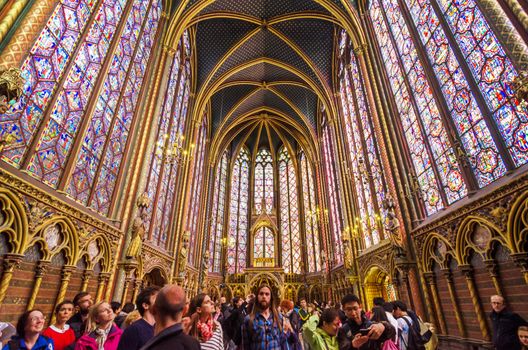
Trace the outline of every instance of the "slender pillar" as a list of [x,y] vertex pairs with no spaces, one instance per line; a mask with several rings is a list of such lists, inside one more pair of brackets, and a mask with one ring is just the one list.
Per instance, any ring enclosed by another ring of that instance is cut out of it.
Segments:
[[132,298],[132,302],[135,302],[140,291],[143,281],[137,278],[136,279],[134,283],[134,288]]
[[434,310],[429,310],[430,314],[437,320],[440,330],[442,334],[447,334],[447,330],[445,322],[443,315],[437,288],[434,272],[428,272],[423,274],[429,287],[429,291],[432,297],[434,304]]
[[481,305],[480,301],[473,277],[473,270],[471,265],[460,265],[459,267],[465,276],[468,287],[475,310],[481,331],[483,336],[487,341],[491,340],[489,331],[488,326],[486,322],[486,317]]
[[[512,259],[513,259],[515,264],[520,267],[524,277],[526,284],[528,284],[528,253],[518,253],[514,254],[511,254]],[[0,298],[0,303],[2,300],[0,296]]]
[[447,283],[450,296],[458,327],[461,337],[466,337],[466,333],[464,325],[462,319],[458,303],[455,292],[453,277],[450,269],[441,269],[442,272],[445,278]]
[[33,287],[32,292],[27,305],[26,310],[30,310],[34,307],[37,296],[40,289],[41,283],[44,276],[48,267],[50,262],[48,261],[39,261],[35,270],[35,278]]
[[6,293],[13,275],[14,269],[18,267],[24,255],[12,254],[8,254],[4,257],[3,264],[3,271],[0,286],[0,304],[2,304],[6,295]]
[[82,280],[81,291],[85,292],[86,291],[87,291],[90,278],[93,276],[93,272],[92,270],[88,270],[86,269],[83,274],[82,276]]
[[103,273],[103,272],[99,274],[97,291],[95,300],[97,302],[101,301],[106,285],[107,285],[110,278],[110,274],[108,273]]
[[504,295],[499,279],[498,270],[498,266],[495,260],[491,259],[489,260],[485,260],[484,262],[496,291],[497,296],[498,295]]
[[0,43],[5,39],[7,34],[24,9],[27,4],[29,0],[16,0],[12,5],[7,12],[0,21]]
[[[76,266],[73,266],[67,265],[63,267],[61,274],[61,281],[55,304],[56,305],[63,301],[68,287],[71,276],[73,272],[76,268]],[[55,313],[53,313],[50,323],[53,324],[55,321]]]
[[528,31],[528,15],[524,9],[521,5],[518,0],[504,0],[505,2],[519,20],[519,21],[524,28],[524,29]]

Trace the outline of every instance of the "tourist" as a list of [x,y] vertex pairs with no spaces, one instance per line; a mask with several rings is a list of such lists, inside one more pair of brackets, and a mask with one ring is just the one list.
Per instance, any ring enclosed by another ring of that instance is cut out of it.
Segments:
[[520,341],[522,348],[522,350],[528,350],[528,326],[520,326],[518,330],[519,343]]
[[304,325],[303,324],[302,333],[303,339],[305,343],[305,348],[316,350],[339,350],[339,345],[337,336],[341,323],[338,311],[332,308],[323,309],[321,316],[317,314],[312,315]]
[[6,343],[2,350],[54,350],[54,344],[52,339],[41,334],[45,321],[45,317],[41,311],[35,309],[23,313],[18,320],[16,328],[18,334]]
[[393,302],[394,310],[393,315],[396,319],[398,323],[399,335],[398,339],[398,343],[400,350],[407,350],[409,347],[409,336],[411,332],[410,327],[414,327],[414,322],[407,312],[407,308],[406,304],[398,300]]
[[118,346],[120,338],[123,332],[114,322],[115,315],[109,303],[102,301],[95,304],[90,308],[86,325],[86,332],[77,342],[75,346],[75,350],[116,350]]
[[241,344],[241,328],[245,317],[243,307],[244,299],[239,297],[234,297],[232,303],[234,308],[229,317],[224,322],[225,325],[223,329],[225,329],[224,336],[224,340],[226,340],[227,348],[231,349],[235,348]]
[[255,302],[249,315],[245,317],[242,329],[242,348],[246,350],[279,350],[287,342],[283,331],[283,326],[282,317],[279,313],[275,304],[275,299],[269,286],[265,285],[261,285],[257,290]]
[[249,315],[251,313],[253,306],[255,302],[255,294],[250,294],[246,296],[244,308],[245,312],[245,315]]
[[207,294],[201,293],[196,296],[191,302],[189,312],[191,319],[185,330],[185,332],[199,341],[201,350],[222,350],[224,347],[222,326],[218,321],[213,319],[213,314],[215,311],[215,304]]
[[135,310],[128,314],[123,323],[123,327],[122,329],[124,330],[129,326],[135,322],[141,319],[142,317],[138,310]]
[[[354,295],[346,295],[341,302],[347,319],[343,326],[339,331],[338,336],[340,350],[359,349],[381,349],[381,345],[386,340],[390,338],[394,335],[394,330],[390,323],[386,322],[375,323],[369,320],[363,311],[359,298]],[[361,333],[368,329],[367,334]]]
[[393,303],[389,302],[383,302],[382,306],[385,312],[387,318],[390,324],[394,327],[395,333],[395,341],[397,341],[399,332],[398,326],[398,322],[394,316],[393,315],[394,307]]
[[293,307],[294,305],[292,301],[288,300],[283,300],[280,304],[281,311],[283,316],[289,319],[291,325],[293,329],[298,335],[301,330],[301,325],[300,318],[298,314],[299,313],[294,312]]
[[301,298],[299,302],[300,307],[298,311],[298,312],[300,319],[301,324],[301,328],[311,315],[311,314],[308,309],[308,305],[306,300],[305,298]]
[[[371,320],[373,322],[380,323],[385,322],[390,323],[384,308],[380,306],[376,306],[372,309]],[[388,339],[380,342],[381,348],[386,349],[398,349],[396,343],[397,339],[395,330],[392,335],[387,333]],[[393,331],[392,327],[389,331]]]
[[140,319],[133,323],[125,329],[119,343],[118,350],[138,350],[150,340],[154,335],[154,327],[155,321],[154,316],[152,313],[152,308],[156,299],[159,289],[158,287],[148,287],[139,293],[136,299],[137,310],[141,317]]
[[86,322],[88,318],[88,314],[91,306],[93,305],[92,296],[87,292],[81,292],[74,296],[73,303],[76,310],[76,314],[69,319],[68,323],[71,327],[75,333],[76,339],[78,339],[84,334],[86,326]]
[[492,322],[493,332],[492,340],[496,350],[521,350],[521,345],[517,332],[519,327],[528,325],[528,324],[522,317],[515,313],[511,312],[506,309],[505,299],[499,295],[494,295],[490,297],[492,310],[490,317]]
[[54,344],[54,350],[63,350],[67,347],[74,343],[76,339],[75,334],[73,330],[67,322],[73,315],[74,309],[74,305],[72,301],[63,301],[56,306],[55,311],[55,323],[47,328],[42,334],[52,339]]
[[153,311],[155,319],[155,328],[154,332],[155,336],[142,347],[141,350],[200,350],[200,345],[197,340],[183,332],[182,323],[183,312],[186,305],[186,298],[184,290],[180,286],[174,285],[167,285],[159,291],[154,304]]

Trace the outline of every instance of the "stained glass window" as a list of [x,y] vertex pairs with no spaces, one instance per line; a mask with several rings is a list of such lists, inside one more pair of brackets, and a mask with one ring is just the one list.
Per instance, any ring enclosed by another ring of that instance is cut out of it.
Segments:
[[300,232],[296,171],[292,160],[286,147],[282,147],[279,152],[278,160],[279,174],[280,224],[282,243],[282,265],[286,273],[294,273],[301,274],[302,259],[301,252],[302,252]]
[[255,162],[255,175],[254,196],[255,210],[258,215],[263,211],[262,204],[265,204],[266,213],[272,213],[274,197],[273,176],[273,161],[271,153],[266,149],[261,149],[257,154]]
[[[103,214],[107,215],[114,196],[114,189],[120,175],[122,159],[125,153],[128,137],[154,41],[162,8],[160,0],[135,0],[128,8],[125,0],[112,1],[104,0],[96,5],[96,1],[63,1],[59,2],[21,68],[22,74],[26,80],[23,97],[4,114],[0,116],[0,134],[10,133],[16,136],[17,143],[3,152],[2,158],[17,167],[25,167],[29,174],[55,188],[64,189],[71,197]],[[67,164],[72,164],[72,174],[62,174]]]
[[201,199],[204,177],[204,166],[207,131],[207,126],[205,122],[206,118],[203,118],[202,126],[200,128],[196,147],[191,146],[191,155],[194,154],[193,179],[190,196],[189,216],[187,220],[187,228],[190,233],[188,261],[191,265],[196,265],[195,257],[199,248],[198,246],[199,242],[198,238],[200,234],[198,224],[199,214],[200,216]]
[[[528,128],[528,110],[516,100],[510,84],[519,73],[490,26],[476,1],[416,0],[401,2],[394,0],[372,0],[370,8],[370,14],[389,80],[400,114],[400,118],[411,153],[428,214],[433,213],[467,195],[467,187],[458,164],[468,162],[479,187],[484,187],[505,174],[508,165],[519,166],[528,162],[527,132]],[[497,140],[504,144],[505,152],[500,153]],[[427,72],[426,66],[433,68]],[[436,94],[433,86],[438,86]]]
[[159,123],[156,131],[154,148],[150,161],[150,165],[145,190],[152,202],[147,211],[146,224],[149,229],[148,239],[160,247],[166,247],[171,220],[176,202],[176,180],[183,154],[184,139],[183,135],[187,113],[187,107],[189,95],[189,85],[190,65],[189,60],[184,59],[182,39],[181,39],[171,64],[169,80],[165,89],[163,104],[159,112]]
[[248,209],[249,187],[250,154],[244,147],[240,152],[234,164],[231,179],[231,184],[229,216],[229,228],[227,246],[227,273],[241,273],[246,266],[247,240],[249,225],[248,226],[249,214]]
[[[370,109],[365,94],[363,79],[359,70],[355,53],[350,51],[350,62],[344,62],[341,56],[340,69],[341,81],[340,85],[341,99],[346,136],[351,164],[350,170],[356,191],[358,210],[358,216],[354,220],[351,230],[363,233],[365,248],[378,243],[383,235],[380,235],[382,214],[380,209],[385,197],[386,191],[381,165],[379,148],[372,124]],[[348,41],[348,37],[344,35],[341,40]]]
[[225,200],[228,169],[228,152],[225,151],[216,169],[216,175],[213,189],[214,193],[212,211],[211,210],[212,219],[210,229],[210,259],[209,270],[210,272],[219,273],[221,272],[222,244],[224,221]]
[[257,230],[254,239],[254,258],[256,262],[255,266],[269,266],[270,262],[274,261],[275,247],[275,243],[274,236],[272,230],[268,227],[262,227]]
[[320,214],[325,222],[329,219],[331,234],[334,250],[334,260],[336,264],[343,263],[343,256],[341,236],[343,225],[342,220],[343,218],[341,210],[341,193],[335,166],[337,163],[334,156],[337,154],[331,133],[328,123],[325,122],[323,126],[322,140],[324,165],[326,178],[329,207],[323,210]]
[[306,247],[308,268],[308,272],[315,272],[321,270],[321,248],[317,218],[318,213],[315,195],[315,180],[313,174],[312,166],[306,156],[304,152],[300,154],[301,168],[301,176],[303,196],[302,201],[304,206],[304,210],[306,238]]

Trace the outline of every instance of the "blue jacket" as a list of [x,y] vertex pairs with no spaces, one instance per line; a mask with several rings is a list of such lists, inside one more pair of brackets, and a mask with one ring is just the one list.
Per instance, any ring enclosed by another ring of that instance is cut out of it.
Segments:
[[[38,339],[32,349],[33,350],[54,350],[54,344],[52,339],[42,335],[39,335]],[[13,337],[1,350],[26,350],[27,347],[23,338],[17,337]]]

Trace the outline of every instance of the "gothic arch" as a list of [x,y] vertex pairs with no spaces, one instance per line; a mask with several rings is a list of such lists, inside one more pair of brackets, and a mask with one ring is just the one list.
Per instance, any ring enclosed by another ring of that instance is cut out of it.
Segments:
[[528,242],[528,190],[519,196],[515,201],[510,211],[508,218],[507,234],[512,254],[525,252],[528,247],[527,240]]
[[4,188],[0,188],[0,213],[2,220],[0,223],[0,234],[6,235],[9,248],[8,251],[13,254],[23,254],[27,247],[27,238],[29,235],[28,219],[22,202],[14,193]]
[[435,232],[428,235],[423,245],[423,249],[421,254],[422,260],[422,266],[425,272],[431,272],[432,267],[434,260],[441,266],[447,268],[451,257],[458,261],[456,257],[456,250],[452,246],[450,242],[444,237]]
[[42,249],[43,257],[42,259],[47,261],[52,259],[57,254],[64,250],[67,261],[66,265],[75,265],[79,258],[79,238],[78,231],[69,218],[61,215],[57,215],[44,222],[35,229],[35,232],[27,246],[32,246],[35,244],[39,244]]

